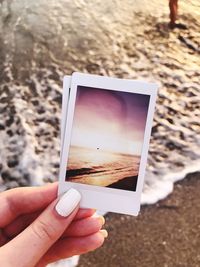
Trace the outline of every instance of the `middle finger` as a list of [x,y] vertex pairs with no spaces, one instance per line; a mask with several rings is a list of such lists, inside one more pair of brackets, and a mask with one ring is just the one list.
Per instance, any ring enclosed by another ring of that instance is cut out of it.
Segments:
[[87,218],[75,221],[74,220],[66,230],[62,236],[63,237],[78,237],[85,236],[93,234],[97,232],[101,229],[105,222],[105,221],[104,217],[100,216],[93,216]]
[[[33,222],[40,214],[43,210],[39,210],[39,211],[32,213],[24,215],[22,215],[17,218],[12,222],[4,228],[4,233],[8,238],[12,238],[19,234],[21,232]],[[78,213],[77,213],[75,218],[74,221],[79,220],[92,216],[95,212],[95,210],[93,209],[79,209]]]

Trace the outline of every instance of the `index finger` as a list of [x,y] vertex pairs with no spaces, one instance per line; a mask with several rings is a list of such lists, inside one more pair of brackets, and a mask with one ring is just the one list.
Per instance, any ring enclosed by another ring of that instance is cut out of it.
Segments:
[[[41,212],[45,208],[57,197],[57,193],[58,183],[56,182],[54,183],[40,187],[28,187],[12,189],[7,191],[0,194],[0,229],[8,225],[8,233],[14,233],[19,232],[32,222]],[[92,209],[79,209],[79,210],[75,217],[76,220],[92,216],[96,211]],[[25,218],[24,220],[24,216],[32,213],[33,216],[28,217],[29,219]]]
[[4,227],[10,223],[21,214],[31,213],[44,208],[52,202],[57,196],[57,190],[58,184],[57,182],[45,186],[39,187],[16,188],[7,191],[0,194],[0,204],[1,202],[0,209],[0,228]]

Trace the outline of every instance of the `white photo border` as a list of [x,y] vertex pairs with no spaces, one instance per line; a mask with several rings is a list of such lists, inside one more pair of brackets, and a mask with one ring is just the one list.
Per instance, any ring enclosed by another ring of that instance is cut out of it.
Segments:
[[[132,215],[138,215],[140,208],[141,195],[144,181],[145,170],[147,161],[149,143],[150,139],[152,125],[155,106],[158,86],[157,84],[134,80],[120,79],[88,74],[84,74],[76,72],[72,74],[70,96],[68,106],[67,122],[66,123],[64,136],[59,179],[59,185],[58,194],[61,195],[72,187],[78,190],[82,196],[80,206],[86,208],[95,208],[104,211],[108,211]],[[136,191],[131,191],[91,185],[70,182],[64,180],[66,179],[67,161],[70,147],[75,105],[78,86],[82,86],[102,89],[126,92],[148,95],[150,96],[145,129],[139,168]]]

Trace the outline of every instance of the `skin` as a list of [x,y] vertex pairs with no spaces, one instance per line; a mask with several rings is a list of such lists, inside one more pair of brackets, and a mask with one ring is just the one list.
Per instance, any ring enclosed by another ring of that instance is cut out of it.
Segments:
[[178,7],[178,0],[169,0],[170,16],[170,25],[171,27],[175,26],[175,23],[177,19]]
[[20,188],[9,190],[0,194],[0,253],[1,265],[5,267],[17,266],[20,267],[42,267],[52,262],[62,259],[70,257],[74,255],[79,255],[94,250],[102,245],[106,234],[105,230],[101,230],[102,226],[105,222],[103,217],[93,216],[96,210],[88,209],[81,209],[77,206],[73,212],[67,217],[63,217],[57,214],[55,210],[55,206],[58,201],[56,198],[57,192],[57,182],[47,186],[41,187]]

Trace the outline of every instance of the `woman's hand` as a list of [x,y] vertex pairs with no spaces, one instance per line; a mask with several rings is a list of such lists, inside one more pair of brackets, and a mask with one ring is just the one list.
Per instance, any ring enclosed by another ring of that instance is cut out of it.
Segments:
[[57,183],[42,187],[22,188],[13,189],[0,194],[0,261],[2,266],[7,267],[22,267],[45,266],[49,263],[62,259],[88,252],[97,248],[102,245],[107,234],[106,230],[101,230],[104,220],[102,216],[98,217],[92,216],[95,211],[91,209],[79,209],[78,205],[80,200],[78,192],[74,190],[65,194],[59,202],[56,198],[57,190]]

